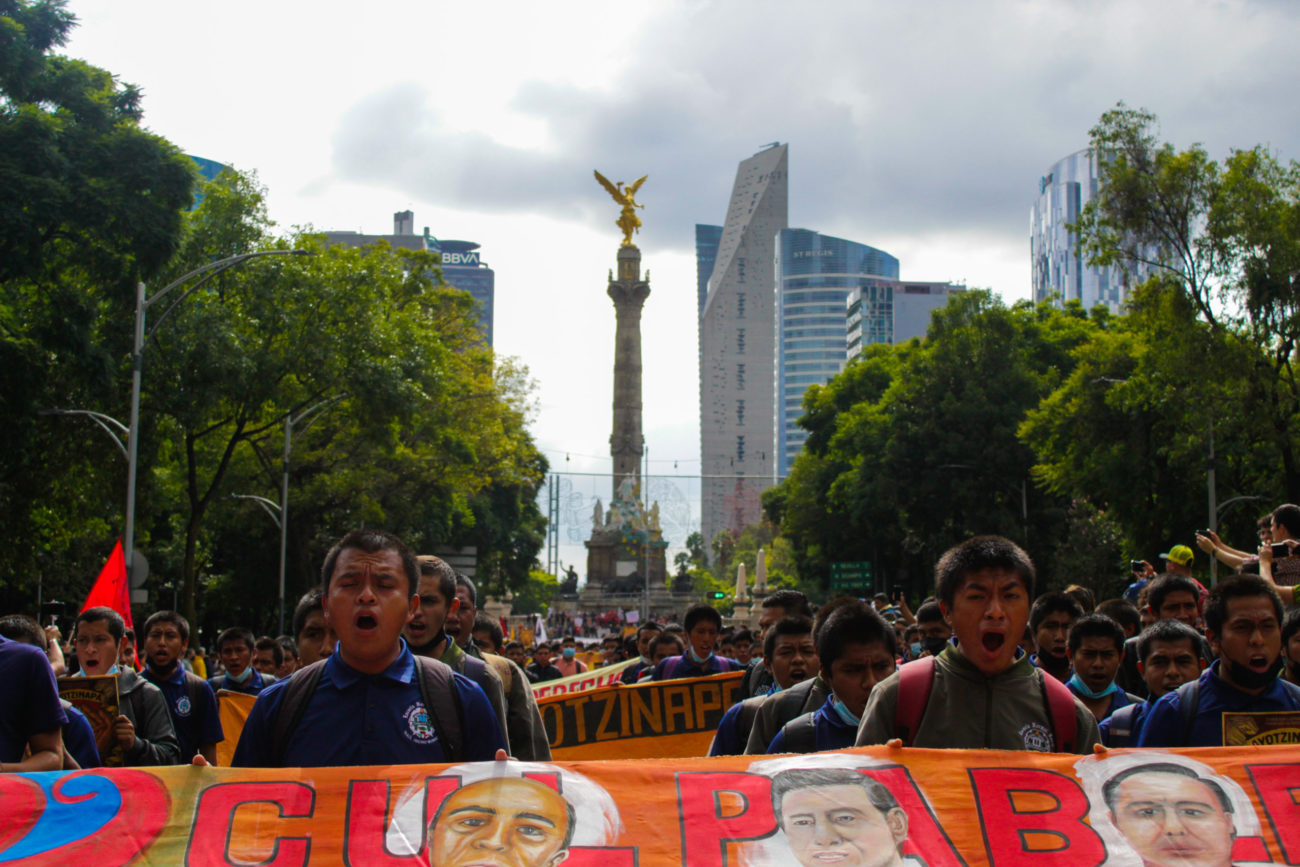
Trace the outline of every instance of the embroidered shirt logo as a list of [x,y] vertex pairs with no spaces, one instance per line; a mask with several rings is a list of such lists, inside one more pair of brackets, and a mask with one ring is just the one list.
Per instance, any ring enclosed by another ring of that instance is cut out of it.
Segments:
[[426,744],[433,743],[436,738],[436,734],[430,715],[422,703],[416,702],[409,706],[403,714],[406,724],[406,730],[402,733],[409,741],[419,744]]
[[1048,752],[1053,752],[1053,738],[1049,729],[1041,723],[1033,722],[1022,727],[1019,731],[1025,750],[1031,751]]
[[191,714],[192,706],[188,696],[181,696],[177,701],[175,705],[176,712],[178,716],[185,717]]

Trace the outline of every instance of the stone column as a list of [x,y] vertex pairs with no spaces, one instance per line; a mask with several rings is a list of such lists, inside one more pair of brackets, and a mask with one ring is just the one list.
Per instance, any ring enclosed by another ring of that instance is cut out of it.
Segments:
[[614,353],[613,425],[610,441],[611,455],[613,459],[613,489],[616,495],[625,479],[632,478],[636,491],[641,492],[641,460],[644,447],[642,421],[642,373],[640,321],[643,304],[650,293],[649,284],[640,278],[640,252],[636,246],[628,245],[619,248],[617,277],[610,277],[608,293],[616,308],[616,329]]

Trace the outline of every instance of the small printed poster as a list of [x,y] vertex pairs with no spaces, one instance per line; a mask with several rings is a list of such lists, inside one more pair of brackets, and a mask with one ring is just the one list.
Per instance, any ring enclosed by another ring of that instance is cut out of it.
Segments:
[[60,696],[71,703],[86,716],[93,730],[102,763],[106,766],[121,766],[123,762],[123,752],[114,735],[114,726],[119,713],[118,681],[115,675],[58,678]]
[[1264,712],[1252,713],[1223,713],[1224,746],[1300,745],[1300,712]]

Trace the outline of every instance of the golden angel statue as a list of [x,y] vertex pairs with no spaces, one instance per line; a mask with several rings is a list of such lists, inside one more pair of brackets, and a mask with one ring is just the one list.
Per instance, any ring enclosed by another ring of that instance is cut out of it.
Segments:
[[622,210],[616,222],[624,236],[621,246],[633,246],[632,236],[642,224],[634,209],[645,207],[635,201],[634,195],[649,175],[643,176],[630,185],[624,186],[623,182],[612,183],[596,170],[594,174],[599,183],[609,192],[614,201],[622,206]]

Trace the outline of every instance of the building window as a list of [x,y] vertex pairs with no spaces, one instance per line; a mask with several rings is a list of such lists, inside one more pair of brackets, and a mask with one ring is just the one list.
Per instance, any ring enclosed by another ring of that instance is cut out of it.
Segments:
[[744,461],[744,436],[737,436],[736,459],[740,461]]
[[745,353],[745,329],[737,329],[737,352],[741,353]]
[[738,400],[736,409],[737,421],[737,425],[744,425],[745,400]]

